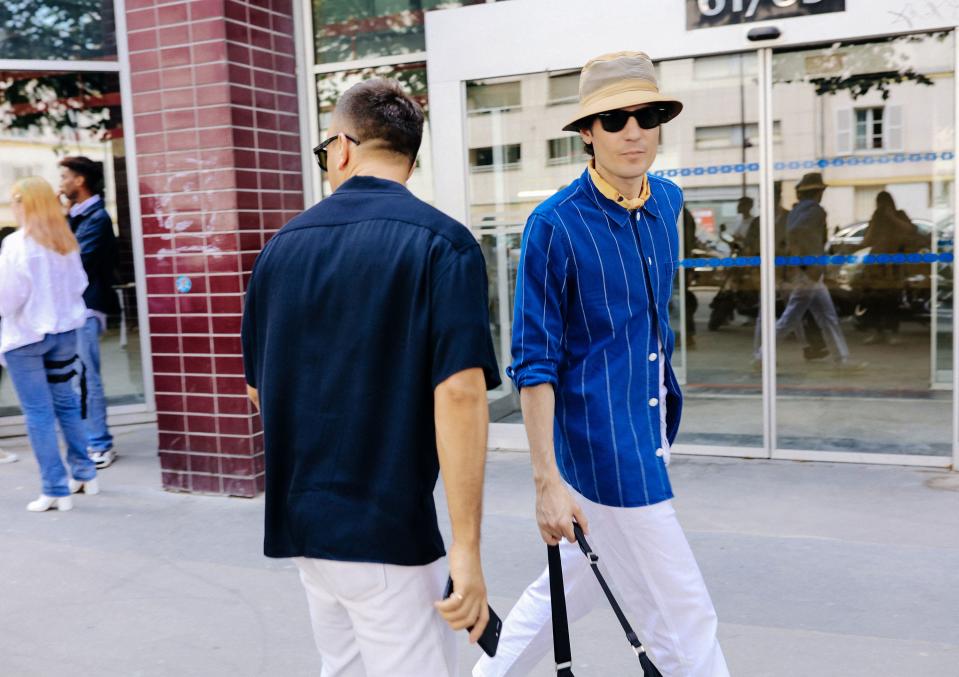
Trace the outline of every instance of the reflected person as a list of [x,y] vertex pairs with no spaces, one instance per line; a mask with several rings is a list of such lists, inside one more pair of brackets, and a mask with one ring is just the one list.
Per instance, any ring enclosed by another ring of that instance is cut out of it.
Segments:
[[[867,345],[884,343],[890,345],[898,345],[899,318],[904,274],[903,265],[892,262],[884,263],[874,262],[863,266],[863,293],[862,304],[865,309],[864,323],[871,333],[863,342]],[[871,217],[862,242],[862,248],[869,248],[872,255],[891,254],[905,253],[914,239],[913,234],[914,226],[906,214],[897,208],[892,195],[886,191],[882,191],[877,195],[875,211]]]
[[[823,280],[825,268],[817,262],[810,263],[802,262],[792,267],[791,290],[785,309],[776,324],[776,335],[777,341],[793,332],[805,343],[803,319],[808,311],[822,332],[836,368],[857,368],[864,365],[850,363],[848,349],[831,296]],[[824,254],[827,228],[826,213],[821,204],[826,188],[821,173],[813,172],[804,175],[796,186],[796,192],[799,200],[787,217],[786,228],[787,254],[791,257],[819,257]],[[754,357],[757,362],[761,359],[761,347],[757,346]]]

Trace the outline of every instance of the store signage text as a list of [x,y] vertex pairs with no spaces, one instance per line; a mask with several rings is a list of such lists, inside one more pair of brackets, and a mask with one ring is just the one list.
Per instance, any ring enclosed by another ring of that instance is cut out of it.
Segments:
[[703,28],[775,19],[845,11],[845,0],[687,0],[687,29]]

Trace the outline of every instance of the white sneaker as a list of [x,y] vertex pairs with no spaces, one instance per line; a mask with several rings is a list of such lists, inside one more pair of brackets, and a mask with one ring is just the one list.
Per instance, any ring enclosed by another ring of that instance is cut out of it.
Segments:
[[99,452],[89,452],[89,456],[94,462],[97,469],[103,469],[109,467],[116,460],[117,456],[116,452],[112,448],[107,450]]
[[17,454],[0,449],[0,464],[6,464],[13,463],[19,460],[19,458]]
[[61,497],[53,497],[44,495],[40,495],[38,498],[27,505],[27,510],[33,512],[44,512],[52,509],[56,509],[62,511],[70,511],[73,507],[71,496]]
[[69,487],[71,494],[84,493],[88,495],[97,495],[100,491],[97,477],[90,480],[82,481],[76,480],[71,478],[69,481]]

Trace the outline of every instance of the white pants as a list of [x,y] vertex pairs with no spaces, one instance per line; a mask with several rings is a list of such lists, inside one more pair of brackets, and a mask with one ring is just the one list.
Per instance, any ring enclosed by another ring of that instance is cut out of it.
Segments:
[[[664,677],[728,677],[729,673],[717,637],[717,617],[701,574],[670,501],[639,508],[617,508],[598,505],[573,492],[589,523],[590,535],[588,539],[630,622]],[[514,676],[527,675],[552,648],[552,634],[548,568],[526,590],[505,621],[496,657],[492,660],[485,656],[474,666],[473,677]],[[579,547],[564,541],[560,544],[568,615],[570,625],[598,605],[606,605],[607,601]],[[623,664],[636,660],[623,642]]]
[[445,557],[425,566],[403,566],[306,558],[295,558],[307,595],[316,644],[322,659],[322,677],[454,677],[457,671],[455,635],[432,605],[442,597],[448,573]]

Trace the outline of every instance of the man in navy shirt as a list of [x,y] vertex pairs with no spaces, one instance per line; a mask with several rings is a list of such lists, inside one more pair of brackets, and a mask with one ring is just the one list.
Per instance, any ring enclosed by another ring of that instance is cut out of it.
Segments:
[[111,218],[103,202],[104,178],[102,163],[83,156],[68,156],[60,161],[60,191],[71,203],[68,216],[70,225],[79,243],[81,257],[89,282],[83,296],[87,307],[87,322],[77,331],[77,350],[84,367],[87,387],[86,416],[89,455],[99,470],[110,466],[116,458],[112,435],[107,423],[106,402],[101,374],[100,338],[107,325],[107,316],[119,312],[119,301],[114,287],[116,283],[115,270],[118,258],[118,246]]
[[[488,419],[486,390],[500,383],[489,327],[485,265],[478,243],[465,227],[414,197],[404,186],[413,169],[422,136],[423,111],[394,81],[374,79],[353,86],[337,103],[327,139],[313,150],[335,193],[286,224],[261,252],[248,285],[242,331],[246,381],[262,415],[266,452],[266,556],[295,558],[307,595],[324,675],[440,676],[457,674],[453,629],[472,628],[471,640],[478,640],[488,619],[486,590],[480,562],[479,540]],[[456,591],[441,602],[448,573],[432,493],[441,468],[453,532],[448,567]]]
[[[675,346],[668,315],[679,253],[678,220],[682,217],[683,193],[673,182],[647,173],[656,156],[660,127],[682,111],[682,103],[659,92],[654,66],[643,52],[619,52],[590,59],[580,75],[580,106],[563,130],[579,133],[593,158],[578,179],[533,210],[524,233],[517,281],[510,375],[518,389],[530,444],[536,492],[536,516],[542,538],[551,546],[560,543],[568,614],[572,623],[605,598],[575,541],[573,520],[583,527],[622,594],[623,607],[633,618],[639,637],[664,675],[690,677],[729,677],[716,634],[717,616],[672,504],[673,493],[667,470],[669,450],[679,428],[682,398],[670,361]],[[505,621],[496,658],[483,657],[474,670],[475,677],[527,675],[550,648],[550,591],[548,570],[530,585]]]

